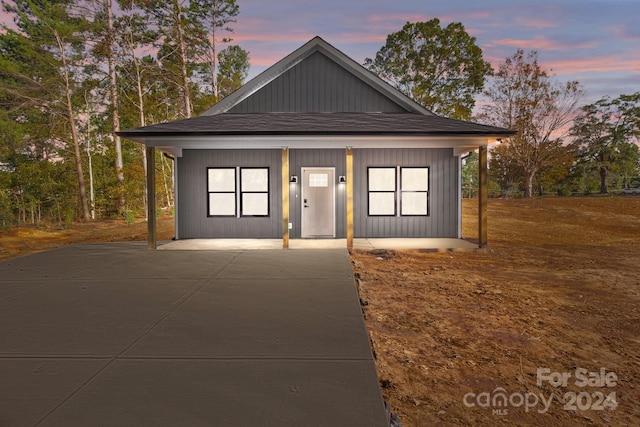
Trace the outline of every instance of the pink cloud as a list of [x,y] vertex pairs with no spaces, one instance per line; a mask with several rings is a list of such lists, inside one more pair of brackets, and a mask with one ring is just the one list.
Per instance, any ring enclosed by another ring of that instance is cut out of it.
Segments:
[[537,36],[530,39],[498,39],[488,44],[488,46],[510,46],[523,49],[553,51],[570,50],[590,48],[596,47],[598,44],[594,41],[586,41],[578,43],[572,42],[564,42],[543,36]]
[[600,73],[623,72],[634,72],[636,73],[640,71],[640,54],[635,57],[629,57],[623,58],[611,56],[604,56],[565,60],[549,61],[545,65],[551,68],[556,72],[569,73],[577,73],[596,72]]
[[553,23],[548,20],[544,19],[537,19],[519,16],[515,18],[514,23],[519,27],[525,27],[539,29],[554,28],[558,26],[556,23]]
[[[580,80],[577,75],[587,73],[596,73],[604,75],[619,72],[629,73],[629,72],[638,74],[640,71],[640,53],[634,57],[629,57],[623,58],[612,56],[593,56],[574,59],[547,59],[543,61],[538,60],[543,69],[550,71],[554,75],[560,74],[565,75],[572,75],[571,79],[576,79]],[[485,55],[485,59],[490,62],[495,70],[506,59],[495,56]]]
[[392,22],[402,22],[403,24],[407,22],[416,22],[427,21],[433,18],[423,14],[392,14],[372,14],[364,17],[364,21],[375,24],[385,23]]
[[626,25],[617,25],[613,27],[612,31],[615,36],[620,39],[628,41],[636,42],[640,41],[640,28],[628,24]]
[[[332,33],[328,35],[320,34],[313,34],[309,32],[300,31],[296,32],[290,32],[285,36],[278,33],[268,34],[253,35],[245,33],[240,37],[234,37],[233,42],[246,47],[250,52],[250,61],[252,66],[267,67],[271,66],[314,37],[319,36],[323,38],[329,43],[344,51],[348,55],[357,60],[356,55],[351,52],[346,52],[345,46],[362,45],[372,43],[382,46],[386,39],[386,35],[381,35],[363,32],[357,33],[348,32],[340,33]],[[268,48],[260,49],[260,45],[268,46]],[[253,47],[247,48],[248,44]]]
[[466,27],[465,22],[472,22],[475,20],[482,20],[490,18],[492,16],[490,12],[478,11],[472,11],[470,12],[447,15],[407,14],[396,14],[392,13],[388,14],[372,14],[362,18],[358,18],[359,26],[363,21],[375,26],[376,32],[392,32],[399,31],[406,22],[426,22],[437,17],[440,21],[443,27],[453,22],[462,22]]
[[248,42],[255,43],[264,43],[275,44],[305,42],[316,35],[305,31],[300,30],[298,31],[290,31],[285,34],[275,33],[268,33],[264,32],[260,33],[256,33],[244,32],[232,35],[234,43]]

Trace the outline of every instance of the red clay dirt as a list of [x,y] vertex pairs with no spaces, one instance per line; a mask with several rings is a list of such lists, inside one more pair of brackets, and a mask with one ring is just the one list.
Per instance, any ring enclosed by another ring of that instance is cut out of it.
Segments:
[[[129,224],[122,220],[102,220],[83,223],[75,223],[67,227],[50,227],[25,226],[6,229],[0,229],[0,259],[12,258],[72,244],[99,242],[142,241],[147,241],[147,223],[143,218]],[[158,240],[170,240],[174,235],[174,218],[166,216],[157,218],[157,232]]]
[[[384,396],[404,426],[489,426],[493,425],[548,426],[640,426],[640,198],[613,197],[609,198],[563,198],[520,200],[489,200],[489,247],[473,252],[430,253],[416,250],[356,251],[351,255]],[[464,200],[463,235],[477,236],[477,201]]]

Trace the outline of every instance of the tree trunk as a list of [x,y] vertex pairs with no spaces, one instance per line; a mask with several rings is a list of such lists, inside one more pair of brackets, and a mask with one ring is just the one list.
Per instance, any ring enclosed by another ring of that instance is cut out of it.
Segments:
[[213,20],[212,25],[211,38],[212,36],[211,45],[211,67],[212,87],[212,91],[217,103],[219,92],[217,78],[217,55],[215,35],[215,30],[216,26],[215,19],[216,15],[214,10],[214,15],[212,19]]
[[600,182],[600,194],[607,194],[607,179],[608,171],[606,167],[602,166],[599,168]]
[[92,124],[92,117],[90,103],[87,99],[86,102],[86,110],[88,114],[87,123],[86,150],[88,158],[89,178],[89,186],[90,196],[89,200],[90,204],[90,215],[92,220],[95,220],[95,206],[96,208],[95,201],[94,178],[93,170],[92,147],[92,137],[93,133]]
[[[135,68],[138,100],[138,109],[140,124],[141,127],[146,126],[146,121],[144,105],[144,95],[142,87],[142,77],[138,61],[132,47],[132,56]],[[141,144],[141,148],[143,160],[144,174],[145,177],[143,195],[144,203],[145,219],[148,220],[148,211],[147,207],[148,201],[147,174],[147,167],[146,150],[145,146]]]
[[107,20],[107,41],[109,84],[111,103],[112,123],[116,157],[115,162],[116,175],[118,183],[118,190],[119,200],[118,204],[120,215],[124,213],[126,202],[125,198],[123,160],[121,140],[117,134],[120,130],[119,103],[114,52],[113,48],[114,40],[114,31],[112,4],[112,0],[107,0],[106,6]]
[[188,78],[186,44],[184,38],[181,9],[177,0],[173,0],[174,8],[176,28],[176,32],[178,40],[179,58],[181,70],[181,83],[183,95],[184,109],[185,118],[190,118],[192,115],[192,107],[190,99],[190,91]]
[[534,172],[526,171],[525,169],[523,179],[524,177],[524,182],[525,198],[529,198],[533,197],[533,192]]
[[[137,98],[137,107],[139,118],[139,123],[140,127],[146,127],[146,119],[144,101],[144,92],[142,84],[142,73],[139,59],[135,52],[136,46],[131,26],[129,26],[126,36],[127,38],[129,54],[135,71]],[[147,176],[147,169],[146,150],[144,145],[140,144],[145,179],[144,182],[143,197],[145,217],[148,221],[148,214],[147,203],[148,199]]]
[[80,200],[83,212],[83,217],[84,221],[90,221],[90,214],[87,201],[85,180],[84,179],[80,147],[79,136],[77,130],[76,122],[74,116],[69,77],[68,66],[66,59],[66,54],[64,44],[57,31],[53,31],[60,51],[62,65],[62,76],[64,81],[65,87],[67,117],[69,123],[74,150],[76,171],[78,179]]
[[90,184],[90,195],[91,215],[91,219],[95,221],[95,196],[94,185],[93,172],[92,161],[91,146],[89,142],[86,149],[88,157],[89,176]]
[[79,136],[77,130],[71,102],[71,99],[68,87],[67,88],[67,102],[68,110],[67,108],[68,117],[74,149],[75,162],[79,186],[79,192],[83,213],[83,221],[90,221],[90,213],[87,200],[86,189],[81,158],[81,154],[79,140]]
[[[167,180],[167,174],[165,166],[166,159],[164,155],[161,155],[162,168],[162,172],[164,188],[166,201],[166,205],[167,209],[170,209],[172,205],[172,200],[170,188],[169,188]],[[172,173],[170,166],[168,166],[169,172]]]

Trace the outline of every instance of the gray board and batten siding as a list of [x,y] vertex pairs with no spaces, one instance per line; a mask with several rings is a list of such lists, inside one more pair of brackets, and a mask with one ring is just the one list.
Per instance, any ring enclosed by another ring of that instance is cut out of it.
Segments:
[[[389,237],[408,238],[458,238],[458,212],[459,160],[451,148],[431,149],[358,149],[353,151],[354,167],[354,238],[385,238]],[[368,216],[368,202],[367,173],[368,167],[429,167],[429,191],[428,196],[429,216]]]
[[227,113],[254,113],[303,112],[307,113],[338,112],[358,112],[407,113],[405,109],[361,80],[321,53],[317,51],[229,110]]
[[[459,187],[458,159],[450,149],[354,149],[354,236],[358,238],[409,237],[458,237],[458,201],[457,192],[451,190]],[[281,150],[184,150],[183,157],[178,158],[178,235],[180,239],[193,238],[280,238],[282,233],[281,172]],[[211,167],[268,167],[270,175],[269,183],[270,213],[269,217],[208,217],[207,212],[207,170]],[[429,167],[429,216],[409,216],[377,217],[368,215],[367,169],[374,166],[391,167]],[[334,167],[336,177],[346,174],[346,158],[344,149],[291,149],[289,175],[301,176],[302,167]],[[301,238],[301,187],[300,182],[290,185],[290,238]],[[346,238],[346,187],[335,182],[336,238]]]
[[[281,150],[271,150],[183,150],[183,157],[177,158],[178,166],[178,209],[177,234],[180,239],[197,238],[282,238],[282,191],[279,177],[281,173]],[[269,217],[208,217],[207,169],[212,167],[268,167],[270,175],[269,184]]]

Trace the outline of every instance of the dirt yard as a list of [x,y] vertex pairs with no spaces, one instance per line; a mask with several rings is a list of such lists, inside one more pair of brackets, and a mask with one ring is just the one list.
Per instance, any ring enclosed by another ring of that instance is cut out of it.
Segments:
[[[384,396],[404,426],[490,426],[494,425],[547,426],[640,426],[640,198],[569,198],[522,200],[489,200],[489,248],[473,252],[431,253],[416,251],[355,252],[352,257]],[[464,201],[463,235],[476,237],[476,201]]]
[[[376,358],[383,393],[404,426],[480,426],[509,425],[532,426],[640,426],[640,197],[615,198],[569,198],[522,200],[489,200],[489,248],[473,252],[433,253],[416,251],[354,252],[354,269]],[[147,239],[145,222],[126,225],[122,220],[75,225],[58,231],[27,228],[0,230],[0,258],[8,258],[72,243]],[[476,236],[476,202],[464,200],[464,236]],[[160,218],[158,229],[159,240],[173,237],[173,218]]]
[[[139,219],[129,225],[123,220],[103,220],[87,223],[75,223],[69,227],[52,228],[22,227],[7,229],[0,229],[0,259],[6,259],[51,249],[70,244],[98,242],[139,241],[147,241],[147,222],[143,219]],[[158,240],[170,240],[174,235],[174,217],[159,217],[157,223],[157,232]]]

